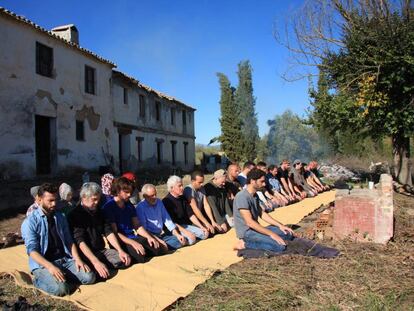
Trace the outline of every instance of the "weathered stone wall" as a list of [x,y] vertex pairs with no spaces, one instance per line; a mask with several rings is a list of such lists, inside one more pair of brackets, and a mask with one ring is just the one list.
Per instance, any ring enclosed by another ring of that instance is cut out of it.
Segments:
[[[38,31],[32,27],[1,16],[0,21],[0,41],[2,45],[0,52],[0,135],[2,148],[0,148],[0,165],[4,178],[13,174],[19,175],[14,177],[29,178],[36,175],[35,115],[54,118],[53,131],[55,135],[52,174],[71,167],[79,167],[87,169],[93,169],[106,164],[104,152],[114,153],[111,145],[113,128],[111,113],[110,81],[112,73],[112,66],[87,55],[44,33]],[[53,77],[46,77],[36,73],[36,41],[53,49]],[[85,64],[96,69],[96,95],[87,94],[84,89],[84,72]],[[76,140],[76,119],[85,121],[85,141]]]
[[[123,77],[118,77],[115,75],[112,82],[112,92],[114,112],[114,120],[119,133],[127,135],[125,143],[130,145],[124,149],[130,154],[125,158],[126,162],[123,166],[124,171],[127,169],[132,171],[144,168],[154,168],[167,166],[188,171],[193,169],[195,162],[194,112],[193,110],[177,103],[158,96],[152,92],[148,92],[144,89],[135,84],[131,83]],[[162,163],[157,164],[157,142],[162,142]],[[145,115],[140,116],[139,99],[139,95],[143,96],[145,103]],[[176,142],[175,161],[175,166],[172,162],[172,152],[171,141]],[[138,140],[141,140],[142,148],[141,161],[139,161],[138,152]],[[160,120],[156,119],[156,102],[159,102],[160,114]],[[115,167],[119,168],[119,154],[115,154]],[[185,142],[187,145],[187,163],[185,163],[184,148]],[[186,113],[186,127],[183,126],[183,112]],[[127,99],[125,104],[124,97],[124,89],[127,88]],[[119,139],[114,142],[115,149],[119,147]],[[171,121],[171,109],[174,114],[174,125]]]
[[[122,170],[135,170],[145,168],[159,168],[168,166],[185,170],[191,170],[195,162],[194,109],[174,99],[164,95],[140,84],[135,80],[112,70],[113,65],[79,49],[36,29],[31,25],[22,23],[4,13],[0,18],[0,42],[4,43],[0,51],[0,136],[2,148],[0,148],[0,180],[33,178],[36,174],[36,116],[48,117],[50,122],[51,144],[51,176],[73,169],[98,170],[99,166],[111,166],[118,173],[122,162]],[[50,78],[36,73],[36,41],[53,49],[53,70]],[[85,65],[95,69],[95,94],[90,94],[85,91]],[[84,139],[76,139],[76,121],[83,121]],[[157,144],[162,141],[162,163],[157,163]],[[139,95],[144,96],[145,116],[140,115]],[[176,143],[175,164],[172,163],[172,141]],[[142,141],[141,160],[138,156],[138,140]],[[159,101],[160,119],[156,120],[157,103]],[[127,100],[124,104],[124,88],[127,88]],[[187,162],[184,156],[184,144],[187,148]],[[174,114],[174,123],[171,122],[171,110]]]
[[378,243],[386,243],[393,235],[393,198],[392,177],[387,174],[382,174],[376,189],[356,189],[351,191],[345,190],[337,190],[333,218],[333,234],[335,238],[340,239],[350,237],[358,241],[370,241]]

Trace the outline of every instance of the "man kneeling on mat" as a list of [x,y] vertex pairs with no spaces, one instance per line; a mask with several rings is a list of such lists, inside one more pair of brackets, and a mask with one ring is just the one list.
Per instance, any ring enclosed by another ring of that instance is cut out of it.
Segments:
[[26,251],[29,256],[29,264],[31,272],[34,276],[33,283],[36,287],[41,289],[52,295],[63,296],[71,293],[80,284],[90,284],[95,282],[95,275],[80,257],[75,243],[73,242],[65,216],[56,210],[56,205],[58,188],[52,184],[46,183],[40,186],[38,190],[38,208],[34,209],[24,220],[21,229],[26,248]]
[[137,217],[135,209],[129,199],[134,190],[134,184],[125,177],[121,177],[114,180],[112,187],[113,198],[105,203],[103,210],[107,220],[111,225],[112,230],[119,240],[121,247],[125,248],[136,263],[142,263],[149,259],[149,257],[165,254],[169,250],[164,241],[148,232],[141,224]]
[[[286,245],[285,240],[292,240],[294,236],[293,230],[281,224],[264,211],[260,207],[256,193],[259,189],[263,188],[265,184],[265,173],[258,169],[252,169],[247,175],[247,187],[238,193],[234,200],[233,206],[234,222],[237,236],[240,240],[234,248],[239,250],[245,248],[267,250],[275,252],[280,252],[286,249]],[[264,227],[258,222],[259,217],[271,226]]]
[[[101,279],[106,279],[115,275],[115,269],[124,268],[130,264],[131,260],[130,256],[122,249],[120,244],[110,225],[106,219],[99,203],[101,198],[102,192],[100,187],[97,183],[91,182],[84,183],[80,191],[80,202],[73,211],[69,214],[68,219],[74,240],[81,251],[81,255],[88,261]],[[105,248],[105,237],[112,248]]]

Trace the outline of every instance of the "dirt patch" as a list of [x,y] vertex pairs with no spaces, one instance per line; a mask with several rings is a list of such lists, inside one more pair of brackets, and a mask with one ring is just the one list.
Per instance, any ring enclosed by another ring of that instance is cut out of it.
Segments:
[[6,276],[0,276],[0,306],[1,310],[29,310],[36,311],[45,310],[78,311],[82,310],[74,304],[63,300],[53,298],[50,296],[42,294],[41,292],[35,289],[28,289],[16,285],[12,277]]
[[10,233],[16,233],[20,234],[20,227],[25,217],[25,213],[20,213],[16,216],[12,217],[7,217],[1,220],[0,221],[0,236],[3,237],[7,234]]

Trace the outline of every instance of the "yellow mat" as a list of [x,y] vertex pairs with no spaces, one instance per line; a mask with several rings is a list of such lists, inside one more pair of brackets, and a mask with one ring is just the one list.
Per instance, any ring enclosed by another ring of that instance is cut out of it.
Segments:
[[[105,282],[87,286],[81,286],[79,290],[65,299],[72,301],[89,309],[102,311],[109,310],[162,310],[180,298],[189,295],[198,284],[202,283],[210,277],[215,271],[224,269],[241,260],[232,249],[236,239],[234,229],[224,235],[219,235],[190,247],[186,247],[177,251],[173,254],[154,258],[147,263],[135,265],[125,270],[120,271],[114,278]],[[304,217],[323,205],[335,200],[335,191],[330,191],[289,206],[278,209],[271,215],[283,224],[296,224]],[[17,271],[28,272],[28,260],[24,246],[19,246],[0,250],[0,272],[7,272],[13,274]]]

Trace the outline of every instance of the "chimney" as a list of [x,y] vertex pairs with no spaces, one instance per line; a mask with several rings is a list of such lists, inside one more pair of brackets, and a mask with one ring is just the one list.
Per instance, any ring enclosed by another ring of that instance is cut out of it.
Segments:
[[70,25],[65,25],[56,27],[51,30],[52,33],[68,41],[77,45],[79,45],[79,34],[77,29],[75,25],[73,24],[68,24]]

